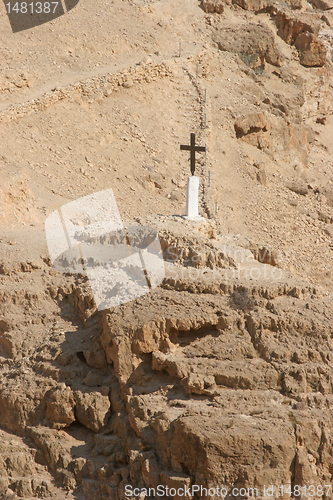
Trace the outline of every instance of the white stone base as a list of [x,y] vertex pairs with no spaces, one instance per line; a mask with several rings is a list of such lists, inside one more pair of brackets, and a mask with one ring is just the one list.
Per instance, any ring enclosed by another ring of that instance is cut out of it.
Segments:
[[202,221],[207,220],[204,217],[200,216],[194,217],[190,217],[186,215],[183,215],[182,218],[186,219],[184,220],[197,221]]
[[188,176],[187,189],[186,211],[186,215],[183,217],[187,220],[192,220],[197,221],[204,220],[204,218],[199,216],[198,211],[198,201],[199,181],[199,177],[195,176]]

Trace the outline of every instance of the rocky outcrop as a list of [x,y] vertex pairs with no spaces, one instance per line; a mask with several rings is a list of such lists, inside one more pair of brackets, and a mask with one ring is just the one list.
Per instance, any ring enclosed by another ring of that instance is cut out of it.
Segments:
[[50,422],[52,427],[60,429],[60,428],[69,426],[75,419],[74,408],[75,402],[73,393],[70,387],[66,387],[64,383],[61,388],[57,388],[51,391],[50,396],[46,403],[46,417]]
[[[312,409],[296,402],[319,394],[323,405],[331,400],[333,374],[327,363],[323,363],[310,346],[316,344],[318,337],[327,357],[331,348],[327,334],[330,328],[328,321],[318,329],[311,320],[312,315],[303,300],[304,313],[302,323],[292,312],[291,301],[284,299],[283,314],[271,300],[266,310],[255,308],[244,315],[223,306],[224,299],[211,296],[200,300],[206,315],[198,321],[195,311],[196,296],[182,294],[182,302],[185,306],[186,318],[178,307],[176,318],[173,314],[161,320],[165,293],[155,293],[149,302],[149,311],[141,302],[142,313],[138,309],[128,317],[123,307],[121,315],[106,315],[103,342],[110,362],[114,364],[116,373],[127,396],[130,425],[138,437],[155,449],[155,459],[142,455],[142,474],[147,487],[156,484],[156,468],[160,467],[160,479],[164,469],[187,475],[188,482],[209,487],[219,484],[234,484],[242,477],[241,484],[249,487],[255,483],[261,489],[267,480],[272,484],[290,483],[292,464],[296,463],[296,473],[300,478],[313,477],[313,462],[303,450],[317,450],[320,445],[320,432],[318,438],[302,431],[302,438],[294,430],[299,427],[307,429],[314,415],[319,414],[327,426],[330,417],[317,406]],[[213,405],[188,397],[192,394],[213,398]],[[304,347],[299,350],[297,338],[311,331]],[[323,478],[328,471],[316,468],[315,475]],[[281,342],[289,331],[290,341]],[[125,328],[127,333],[123,336],[118,333]],[[254,463],[261,464],[257,470],[252,467]],[[146,319],[137,324],[140,317]],[[152,358],[146,356],[151,351]],[[183,390],[188,396],[184,399]]]
[[303,65],[309,67],[324,66],[326,59],[326,49],[324,44],[317,37],[320,26],[318,22],[309,20],[305,16],[301,17],[287,11],[274,10],[274,16],[278,31],[278,35],[287,43],[291,45],[295,45],[299,52],[300,62]]
[[257,71],[264,69],[266,62],[279,67],[283,64],[283,56],[278,49],[275,43],[273,32],[265,25],[261,23],[256,24],[252,23],[244,24],[240,27],[238,22],[233,29],[229,25],[228,28],[219,28],[214,38],[218,45],[220,50],[237,53],[244,62],[253,69],[258,68]]
[[298,154],[302,162],[306,165],[307,159],[308,151],[313,141],[313,134],[312,129],[308,126],[291,122],[287,122],[279,117],[260,112],[258,113],[253,113],[240,117],[235,121],[234,126],[236,137],[249,144],[274,155],[277,151],[289,151]]
[[0,459],[0,497],[5,499],[26,498],[36,497],[39,498],[51,497],[55,492],[52,475],[48,471],[44,458],[41,453],[32,447],[27,445],[22,438],[8,434],[4,431],[0,431],[1,444]]
[[318,36],[319,28],[319,23],[310,22],[299,16],[291,12],[282,10],[275,10],[274,13],[274,17],[278,30],[278,34],[286,43],[290,45],[294,44],[297,38],[301,33],[308,32]]
[[237,138],[241,138],[245,141],[254,146],[258,147],[259,149],[270,148],[271,144],[270,139],[270,123],[266,115],[262,113],[254,113],[237,119],[234,125]]

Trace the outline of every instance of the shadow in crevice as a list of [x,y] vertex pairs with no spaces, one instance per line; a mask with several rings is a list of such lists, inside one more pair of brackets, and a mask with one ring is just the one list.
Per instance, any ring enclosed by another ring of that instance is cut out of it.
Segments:
[[199,340],[209,335],[214,337],[218,335],[218,333],[216,325],[209,324],[197,329],[183,330],[179,330],[174,328],[170,328],[169,332],[169,336],[170,340],[173,344],[177,344],[181,347],[186,347],[193,343],[194,341]]

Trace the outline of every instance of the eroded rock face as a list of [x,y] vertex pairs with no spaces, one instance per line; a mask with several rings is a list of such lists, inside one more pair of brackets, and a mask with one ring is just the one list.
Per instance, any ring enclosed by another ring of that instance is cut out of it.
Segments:
[[[296,476],[301,483],[327,481],[333,464],[330,408],[333,400],[332,342],[331,335],[332,315],[331,298],[320,297],[311,285],[298,282],[285,273],[278,282],[256,282],[243,278],[216,278],[206,259],[201,262],[201,277],[194,282],[189,268],[198,269],[195,262],[184,267],[180,258],[173,265],[188,273],[177,279],[172,275],[167,277],[162,287],[134,301],[107,311],[84,314],[82,307],[91,293],[85,282],[63,287],[60,280],[62,314],[75,318],[76,327],[70,331],[68,319],[63,319],[47,340],[39,343],[35,358],[22,360],[20,367],[5,365],[6,383],[1,384],[2,426],[26,436],[33,452],[28,464],[21,456],[0,463],[3,479],[0,492],[9,489],[25,497],[51,494],[52,488],[46,478],[32,484],[30,476],[39,470],[33,459],[54,474],[59,484],[68,491],[80,488],[86,498],[125,498],[125,484],[144,487],[201,485],[205,487],[224,486],[261,487],[268,483],[276,486],[290,483]],[[249,265],[277,271],[280,262],[267,259],[267,249],[259,246],[255,260],[248,249]],[[218,251],[222,248],[214,233],[207,226],[205,245]],[[164,232],[164,241],[182,244],[180,235]],[[95,352],[103,354],[104,362],[97,367],[90,366]],[[242,261],[235,256],[229,260],[229,271],[235,271]],[[50,294],[43,308],[59,307]],[[230,250],[224,249],[223,267],[225,273]],[[184,235],[184,241],[200,241],[191,234]]]
[[318,21],[310,20],[305,16],[302,17],[286,11],[275,10],[274,15],[275,20],[278,30],[278,35],[287,43],[291,45],[295,45],[299,52],[300,62],[303,65],[309,67],[320,67],[325,65],[326,59],[326,49],[324,44],[317,37],[320,27]]
[[[277,308],[274,300],[268,301],[266,310],[255,307],[244,315],[238,311],[233,313],[223,306],[224,299],[209,298],[202,309],[206,312],[204,329],[196,320],[195,308],[196,296],[183,295],[181,303],[186,304],[186,320],[180,317],[181,311],[177,311],[177,319],[171,316],[157,324],[150,301],[151,320],[146,319],[143,326],[138,325],[136,316],[120,328],[119,317],[106,315],[107,322],[103,334],[103,345],[107,346],[108,360],[114,360],[117,374],[125,391],[130,390],[128,399],[129,421],[137,436],[155,448],[160,468],[188,474],[188,481],[206,485],[233,484],[242,476],[242,484],[263,486],[269,477],[270,484],[290,483],[290,466],[295,461],[298,477],[324,478],[327,471],[314,467],[313,455],[307,453],[306,449],[318,450],[322,432],[315,429],[310,433],[299,429],[306,429],[314,415],[321,415],[326,426],[331,418],[321,409],[332,397],[332,371],[328,364],[323,365],[313,348],[319,338],[326,357],[330,357],[331,342],[327,337],[330,327],[328,322],[320,328],[315,327],[304,301],[304,313],[301,323],[288,304],[289,300],[282,300],[283,309]],[[156,454],[154,461],[147,458],[142,469],[146,484],[153,487],[156,479],[156,464]],[[308,401],[311,393],[320,400],[310,409],[306,404],[298,405],[297,401]],[[213,398],[212,403],[191,399],[191,393]],[[163,305],[163,294],[156,294],[154,300]],[[124,343],[120,342],[119,331],[125,327]],[[150,350],[152,354],[151,366],[147,354]],[[258,469],[253,468],[254,463],[261,465]],[[299,351],[301,337],[304,345]],[[137,387],[145,388],[142,393]],[[182,397],[183,390],[188,396]]]
[[259,148],[259,149],[270,148],[271,145],[270,140],[270,123],[267,117],[262,113],[254,113],[240,118],[236,121],[234,126],[237,138],[241,138],[247,142]]
[[317,35],[319,31],[319,24],[303,20],[300,16],[290,12],[281,10],[277,10],[274,14],[274,18],[278,29],[278,34],[284,41],[290,45],[294,44],[298,36],[302,33],[308,32]]
[[235,121],[234,126],[237,138],[262,150],[274,152],[281,150],[293,152],[299,155],[303,162],[306,163],[308,151],[313,141],[313,134],[312,129],[308,126],[302,124],[287,122],[279,117],[266,113],[258,113],[253,113],[240,117]]
[[283,56],[275,44],[273,33],[266,25],[259,23],[258,24],[252,23],[244,24],[240,27],[238,22],[234,27],[229,26],[226,28],[220,27],[215,36],[215,40],[218,44],[220,50],[237,53],[245,63],[253,69],[258,68],[264,69],[266,62],[278,67],[282,65],[284,60]]

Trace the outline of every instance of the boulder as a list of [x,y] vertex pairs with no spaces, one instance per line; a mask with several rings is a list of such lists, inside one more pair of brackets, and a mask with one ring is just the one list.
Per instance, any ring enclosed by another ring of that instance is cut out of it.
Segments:
[[108,388],[101,388],[101,392],[83,392],[79,390],[75,391],[75,398],[76,402],[75,411],[77,420],[83,424],[86,427],[97,433],[103,429],[107,422],[110,412],[110,402],[108,394]]
[[299,17],[290,12],[277,10],[274,14],[276,23],[278,30],[278,34],[284,41],[290,45],[294,44],[296,39],[301,33],[308,32],[317,35],[319,31],[319,24],[315,23],[307,22]]
[[309,190],[306,184],[300,181],[296,182],[288,183],[286,185],[288,188],[289,189],[297,194],[304,196],[308,194],[309,192]]
[[202,3],[203,10],[207,13],[223,13],[224,9],[224,5],[221,0],[203,0]]
[[[60,387],[51,391],[49,398],[46,403],[46,417],[50,422],[52,427],[58,429],[68,426],[75,421],[74,408],[75,403],[74,398],[72,391],[70,387]],[[62,384],[63,386],[66,384]]]
[[311,33],[302,33],[296,38],[295,45],[299,52],[300,61],[303,66],[312,67],[320,67],[325,65],[326,59],[326,48],[324,44],[319,40]]
[[257,113],[252,113],[237,119],[234,125],[235,130],[237,138],[241,138],[246,142],[261,149],[270,147],[270,124],[268,119],[264,113],[259,112]]
[[106,367],[107,365],[104,351],[100,348],[96,347],[92,350],[90,350],[84,351],[84,356],[87,363],[90,367],[98,369],[102,369]]
[[162,471],[160,475],[161,480],[162,484],[170,489],[175,489],[177,493],[173,498],[176,500],[181,500],[184,498],[190,499],[193,498],[191,494],[187,494],[188,491],[191,485],[191,477],[182,473],[178,473],[166,471]]
[[333,25],[333,13],[330,11],[323,14],[324,15],[320,18],[330,27],[332,27]]

